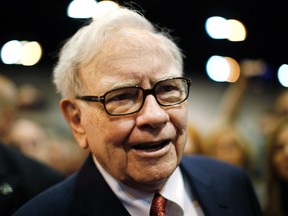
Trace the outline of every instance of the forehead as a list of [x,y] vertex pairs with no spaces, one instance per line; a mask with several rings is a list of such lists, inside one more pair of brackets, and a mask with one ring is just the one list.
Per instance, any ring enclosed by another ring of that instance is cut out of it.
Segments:
[[[173,76],[181,76],[182,71],[177,70],[176,62],[167,44],[154,35],[146,31],[124,30],[126,31],[119,31],[112,36],[103,43],[101,54],[95,56],[91,63],[85,68],[84,72],[90,74],[84,77],[88,85],[93,79],[93,84],[96,85],[95,80],[103,82],[110,87],[110,83],[115,83],[116,81],[135,82],[148,78],[156,80],[166,76],[170,77]],[[140,83],[132,83],[136,85]]]
[[157,56],[162,59],[168,61],[173,61],[173,56],[166,40],[162,36],[158,34],[154,34],[148,31],[143,30],[127,29],[121,29],[109,37],[107,39],[103,44],[102,49],[103,51],[99,57],[102,58],[102,65],[107,65],[103,60],[109,61],[106,63],[116,63],[118,59],[123,64],[125,59],[129,60],[129,64],[133,64],[134,62],[141,63],[136,61],[143,61],[144,59],[148,59],[152,62],[156,55]]

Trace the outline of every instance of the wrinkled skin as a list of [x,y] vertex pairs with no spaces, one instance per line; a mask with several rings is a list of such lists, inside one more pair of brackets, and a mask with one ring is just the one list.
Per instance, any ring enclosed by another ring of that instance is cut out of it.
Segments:
[[[125,116],[113,116],[106,114],[102,103],[87,102],[74,99],[63,99],[60,104],[65,117],[70,126],[77,141],[82,148],[89,148],[100,165],[111,175],[116,179],[131,187],[150,192],[159,189],[176,168],[180,162],[184,146],[186,142],[187,112],[187,101],[176,106],[164,107],[159,106],[153,95],[148,95],[141,110],[136,113]],[[175,62],[168,50],[160,46],[157,39],[144,33],[130,32],[119,32],[119,38],[124,36],[121,40],[121,44],[107,43],[103,45],[103,52],[100,56],[96,56],[89,64],[82,67],[80,71],[80,76],[85,87],[85,95],[94,95],[99,96],[110,90],[118,87],[139,85],[145,89],[152,87],[155,82],[163,79],[183,75],[175,65]],[[140,145],[154,145],[159,147],[148,150],[138,150],[134,147]],[[131,41],[125,34],[139,37],[139,41]]]

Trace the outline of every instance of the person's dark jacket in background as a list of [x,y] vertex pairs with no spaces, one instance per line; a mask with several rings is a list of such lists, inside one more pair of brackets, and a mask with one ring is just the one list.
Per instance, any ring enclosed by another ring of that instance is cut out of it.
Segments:
[[0,216],[10,216],[14,212],[21,206],[36,195],[49,187],[59,182],[65,178],[65,176],[53,169],[37,161],[26,156],[18,150],[8,146],[0,143]]

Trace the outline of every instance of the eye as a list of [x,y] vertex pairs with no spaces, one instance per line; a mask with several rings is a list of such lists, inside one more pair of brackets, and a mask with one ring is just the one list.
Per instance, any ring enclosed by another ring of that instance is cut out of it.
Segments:
[[127,101],[133,101],[137,99],[139,94],[139,90],[136,88],[122,88],[124,89],[119,89],[111,91],[108,95],[107,93],[105,100],[106,98],[106,103],[121,103]]
[[134,97],[133,96],[133,95],[129,93],[120,93],[122,94],[117,94],[112,97],[109,97],[109,101],[116,101],[129,100]]
[[179,92],[177,91],[179,91],[179,87],[175,85],[171,84],[163,84],[158,87],[157,88],[157,93],[161,94],[163,93],[167,93],[175,91]]

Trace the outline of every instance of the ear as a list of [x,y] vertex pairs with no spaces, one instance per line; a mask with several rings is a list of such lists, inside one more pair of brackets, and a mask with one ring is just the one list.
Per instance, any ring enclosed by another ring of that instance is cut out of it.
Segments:
[[74,138],[76,139],[79,146],[84,149],[88,147],[88,144],[85,129],[83,125],[82,126],[81,116],[82,118],[81,111],[79,108],[77,103],[72,99],[62,99],[60,102],[60,107],[63,114],[72,131]]

